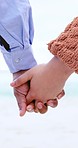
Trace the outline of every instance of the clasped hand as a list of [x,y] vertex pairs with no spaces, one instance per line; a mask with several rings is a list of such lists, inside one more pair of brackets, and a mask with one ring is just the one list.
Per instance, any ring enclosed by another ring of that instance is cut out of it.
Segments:
[[58,98],[59,100],[63,95],[64,97],[64,92],[63,90],[65,83],[69,76],[70,74],[71,76],[72,71],[64,65],[64,63],[57,58],[55,56],[51,61],[46,64],[43,64],[36,66],[33,68],[25,72],[16,78],[15,79],[11,84],[12,87],[14,87],[14,91],[18,104],[18,105],[20,109],[20,115],[22,116],[24,115],[26,111],[33,111],[37,112],[44,113],[47,111],[48,107],[49,106],[53,107],[57,106],[58,102]]

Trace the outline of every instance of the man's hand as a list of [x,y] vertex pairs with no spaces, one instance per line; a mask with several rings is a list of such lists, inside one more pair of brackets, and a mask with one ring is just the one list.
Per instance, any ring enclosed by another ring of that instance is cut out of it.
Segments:
[[[16,88],[14,88],[14,94],[16,98],[19,109],[20,113],[20,116],[23,116],[25,114],[27,105],[26,100],[26,96],[28,92],[29,88],[29,86],[28,82]],[[27,71],[20,71],[13,74],[13,80],[14,80],[24,73],[25,72]]]

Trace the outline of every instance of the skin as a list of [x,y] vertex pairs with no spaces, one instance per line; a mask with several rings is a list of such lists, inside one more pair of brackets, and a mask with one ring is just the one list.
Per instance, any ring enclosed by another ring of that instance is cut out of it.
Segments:
[[[32,101],[31,103],[27,104],[26,100],[26,96],[29,90],[29,82],[27,82],[15,88],[14,89],[14,94],[16,98],[19,109],[19,115],[21,116],[25,116],[23,115],[27,112],[26,111],[30,112],[34,112],[33,111],[37,113],[38,112],[40,112],[42,114],[47,112],[48,108],[48,106],[52,107],[53,108],[57,106],[58,104],[58,99],[62,98],[63,97],[65,93],[64,94],[64,90],[62,90],[62,92],[57,95],[58,98],[53,100],[49,100],[47,103],[47,104],[42,103],[44,102],[36,101]],[[20,71],[13,74],[13,80],[14,80],[20,76],[28,70],[24,70],[26,71]]]
[[52,60],[51,60],[46,64],[41,64],[29,70],[13,81],[11,84],[12,87],[16,88],[28,82],[29,80],[30,82],[30,88],[27,94],[26,98],[27,104],[30,104],[33,100],[34,102],[34,97],[36,101],[39,102],[41,101],[42,102],[45,104],[46,103],[50,100],[54,99],[57,95],[58,94],[62,91],[65,85],[65,83],[69,77],[74,71],[72,70],[63,63],[59,58],[55,57],[53,57]]

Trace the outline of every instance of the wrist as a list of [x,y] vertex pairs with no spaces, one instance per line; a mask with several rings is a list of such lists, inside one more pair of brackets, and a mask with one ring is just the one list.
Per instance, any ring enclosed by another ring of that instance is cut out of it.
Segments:
[[55,56],[54,56],[51,61],[52,67],[52,69],[54,64],[54,70],[56,68],[59,76],[61,73],[62,76],[62,78],[63,76],[65,80],[66,79],[75,71],[73,70],[69,67],[59,58]]
[[15,79],[27,71],[28,71],[28,69],[26,70],[21,70],[17,72],[13,73],[13,81]]
[[61,60],[61,59],[56,57],[58,62],[58,64],[60,68],[63,72],[65,76],[65,77],[69,77],[73,72],[74,74],[74,70],[72,69]]

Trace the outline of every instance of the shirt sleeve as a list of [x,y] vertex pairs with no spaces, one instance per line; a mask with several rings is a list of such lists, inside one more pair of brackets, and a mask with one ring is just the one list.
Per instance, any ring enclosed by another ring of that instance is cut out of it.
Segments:
[[[32,50],[32,44],[34,33],[34,28],[33,24],[32,11],[29,1],[24,0],[24,1],[19,0],[19,4],[17,1],[10,0],[10,3],[9,0],[5,1],[3,0],[0,6],[0,35],[9,45],[10,49],[8,52],[5,46],[3,41],[2,43],[0,39],[0,43],[1,47],[0,48],[6,63],[8,66],[11,73],[14,73],[18,71],[23,70],[29,69],[36,65],[37,63],[34,57]],[[5,13],[3,12],[4,8],[6,10],[4,11],[8,13]],[[8,8],[9,5],[9,10]]]
[[2,49],[1,50],[3,54],[3,56],[7,65],[8,65],[8,67],[11,73],[14,73],[18,71],[23,70],[29,69],[36,65],[37,63],[33,55],[32,50],[32,46],[30,45],[31,46],[27,48],[29,49],[21,49],[20,47],[16,47],[13,51],[9,52],[5,51]]

